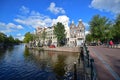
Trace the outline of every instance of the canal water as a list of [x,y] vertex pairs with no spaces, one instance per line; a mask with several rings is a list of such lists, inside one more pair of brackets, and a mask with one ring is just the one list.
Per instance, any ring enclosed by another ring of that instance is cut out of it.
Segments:
[[71,80],[73,77],[74,72],[73,68],[73,64],[76,60],[77,61],[79,53],[60,52],[46,51],[42,51],[30,49],[25,48],[25,45],[23,44],[19,45],[17,45],[6,50],[0,50],[0,80]]

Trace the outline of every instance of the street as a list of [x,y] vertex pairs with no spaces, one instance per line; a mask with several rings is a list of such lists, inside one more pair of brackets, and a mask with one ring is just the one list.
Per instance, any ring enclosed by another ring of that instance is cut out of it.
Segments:
[[98,76],[98,80],[120,80],[120,49],[116,48],[109,48],[102,46],[89,46],[88,48],[90,52],[90,55],[93,59],[94,57],[94,60]]

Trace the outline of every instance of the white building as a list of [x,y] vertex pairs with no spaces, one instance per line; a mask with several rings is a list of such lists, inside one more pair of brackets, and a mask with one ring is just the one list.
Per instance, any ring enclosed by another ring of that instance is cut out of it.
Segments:
[[[63,19],[61,22],[65,27],[66,33],[65,31],[66,35],[67,43],[66,45],[69,46],[78,46],[82,45],[83,42],[84,44],[85,38],[85,27],[82,22],[82,20],[79,20],[79,22],[77,26],[75,25],[73,21],[72,22],[70,25],[70,27],[68,27],[68,21],[67,21]],[[52,40],[52,44],[57,45],[57,39],[54,34],[53,29],[54,31],[54,27],[48,27],[44,29],[40,28],[37,29],[36,32],[37,33],[41,34],[43,29],[44,31],[45,29],[46,34],[45,43],[47,44],[49,40]],[[53,25],[55,25],[58,23],[56,22],[57,23]]]
[[55,29],[52,27],[48,27],[48,29],[47,27],[45,31],[46,33],[46,37],[45,41],[47,44],[50,39],[51,41],[53,42],[51,43],[57,46],[57,38],[55,36],[53,30]]

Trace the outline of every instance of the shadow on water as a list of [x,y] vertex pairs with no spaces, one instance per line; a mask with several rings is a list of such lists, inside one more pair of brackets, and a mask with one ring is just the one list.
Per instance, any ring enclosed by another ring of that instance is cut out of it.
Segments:
[[63,80],[63,75],[64,77],[65,72],[64,68],[66,64],[65,63],[65,57],[66,59],[65,55],[59,54],[58,56],[58,60],[57,61],[53,66],[53,71],[58,75],[56,77],[58,78],[56,79]]
[[10,52],[13,51],[14,47],[12,46],[8,48],[9,53]]
[[30,56],[29,51],[29,50],[26,46],[24,52],[24,57],[26,57]]
[[4,58],[5,54],[3,54],[7,51],[2,49],[0,51],[0,60]]
[[64,80],[64,76],[65,76],[67,70],[71,71],[73,74],[72,70],[73,66],[73,62],[77,61],[78,55],[78,53],[61,52],[51,51],[42,51],[31,49],[25,48],[24,44],[20,44],[22,45],[15,46],[12,48],[6,50],[0,51],[0,80],[32,80]]
[[15,48],[12,46],[8,48],[4,48],[0,49],[0,60],[4,58],[8,51],[9,53]]
[[41,51],[32,49],[28,49],[26,48],[24,52],[24,57],[28,59],[27,60],[34,64],[35,65],[41,70],[49,73],[50,71],[50,73],[55,75],[53,76],[58,80],[62,80],[64,79],[65,71],[66,73],[65,67],[69,66],[70,68],[71,66],[71,71],[73,71],[73,62],[76,61],[77,57],[78,57],[78,53],[72,53],[64,52],[48,51]]

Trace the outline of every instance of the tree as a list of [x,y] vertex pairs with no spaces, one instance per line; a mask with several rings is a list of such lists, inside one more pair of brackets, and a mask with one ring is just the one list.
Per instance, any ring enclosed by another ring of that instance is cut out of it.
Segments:
[[17,44],[22,42],[17,38],[16,37],[15,42]]
[[105,17],[101,17],[100,15],[96,15],[94,16],[93,16],[92,20],[89,22],[90,26],[91,37],[93,38],[93,41],[98,41],[99,40],[104,41],[109,39],[112,38],[111,33],[111,26],[110,21]]
[[28,43],[28,42],[33,40],[34,35],[29,32],[28,31],[25,35],[24,42],[27,43]]
[[14,38],[10,35],[8,38],[9,43],[14,43],[15,42]]
[[7,37],[5,34],[0,32],[0,43],[5,42],[5,41]]
[[6,47],[9,46],[13,45],[17,43],[17,44],[21,42],[19,39],[14,39],[12,35],[11,34],[8,38],[6,34],[5,36],[5,34],[0,32],[0,43],[2,43],[2,46]]
[[61,46],[65,44],[64,41],[66,37],[65,30],[65,28],[63,24],[59,22],[58,21],[57,25],[54,26],[54,35],[56,36],[57,40],[58,46]]
[[114,37],[116,41],[120,41],[120,14],[119,14],[116,19],[115,22],[114,27],[113,25],[114,29],[113,27],[113,33],[115,33]]
[[92,41],[92,39],[91,34],[87,34],[86,37],[86,42],[88,43]]

